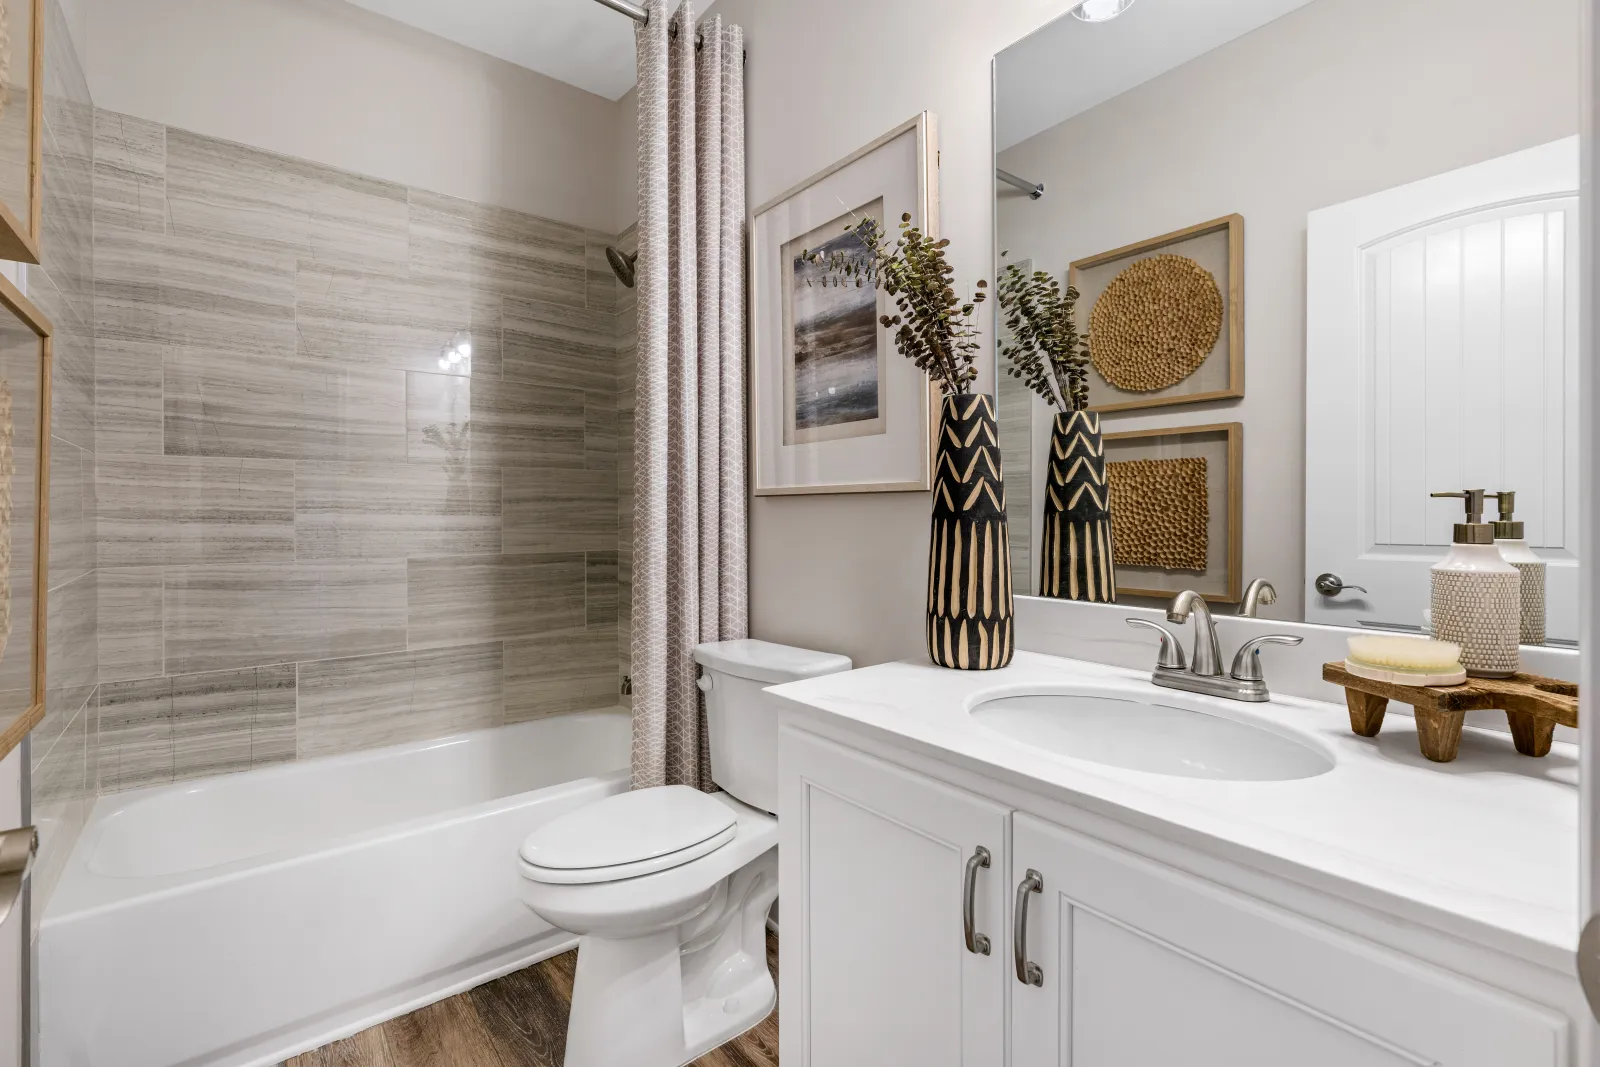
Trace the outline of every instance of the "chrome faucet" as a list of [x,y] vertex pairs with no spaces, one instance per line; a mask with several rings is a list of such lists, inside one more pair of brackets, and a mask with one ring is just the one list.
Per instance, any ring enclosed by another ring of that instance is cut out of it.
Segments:
[[[1129,618],[1126,623],[1132,627],[1155,629],[1161,636],[1158,664],[1151,678],[1155,685],[1230,699],[1252,702],[1264,702],[1271,698],[1260,666],[1259,649],[1267,644],[1300,645],[1303,639],[1297,636],[1267,635],[1246,641],[1236,653],[1228,675],[1221,671],[1221,656],[1212,615],[1202,595],[1186,589],[1175,597],[1167,612],[1168,621],[1182,623],[1193,617],[1195,625],[1193,664],[1187,667],[1179,641],[1167,627],[1143,619]],[[1270,584],[1259,582],[1260,586],[1270,590]],[[1259,592],[1257,581],[1250,588]]]

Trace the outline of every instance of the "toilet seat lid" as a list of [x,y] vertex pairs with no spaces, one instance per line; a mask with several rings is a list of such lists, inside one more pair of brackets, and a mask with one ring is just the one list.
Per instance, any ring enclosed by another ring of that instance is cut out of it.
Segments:
[[687,786],[665,786],[620,793],[559,817],[533,832],[521,847],[522,860],[550,876],[544,880],[567,882],[607,881],[662,870],[681,865],[717,849],[735,835],[736,812],[706,794]]

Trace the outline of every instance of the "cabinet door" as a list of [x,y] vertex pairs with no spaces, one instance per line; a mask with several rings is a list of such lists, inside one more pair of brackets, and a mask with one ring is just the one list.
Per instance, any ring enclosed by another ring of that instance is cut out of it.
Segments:
[[[1004,964],[1008,957],[1004,926],[1008,808],[785,726],[780,735],[781,1062],[789,1067],[998,1067],[1005,1055]],[[973,870],[973,914],[976,932],[989,941],[989,953],[968,951],[964,934],[964,901],[968,862],[981,848],[988,851],[990,867]]]
[[1566,1022],[1551,1013],[1189,875],[1018,813],[1013,820],[1013,889],[1033,870],[1041,876],[1042,892],[1028,894],[1026,953],[1043,971],[1037,987],[1012,980],[1012,1043],[1014,1067],[1165,1067],[1174,1063],[1192,1067],[1510,1067],[1554,1067],[1565,1062]]

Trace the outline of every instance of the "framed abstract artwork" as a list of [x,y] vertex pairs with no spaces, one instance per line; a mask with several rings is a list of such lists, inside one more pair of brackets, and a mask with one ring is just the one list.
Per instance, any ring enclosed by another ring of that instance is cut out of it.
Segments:
[[43,0],[0,0],[0,258],[36,264],[41,262],[43,110]]
[[1200,593],[1209,601],[1237,603],[1242,595],[1242,423],[1223,423],[1104,434],[1118,596],[1169,597],[1188,588]]
[[1070,263],[1068,281],[1080,291],[1080,320],[1090,333],[1090,411],[1113,412],[1244,397],[1244,220],[1236,213]]
[[757,209],[750,224],[751,400],[753,492],[757,495],[913,491],[930,489],[932,435],[936,410],[927,375],[897,353],[891,333],[878,320],[892,310],[891,298],[869,285],[824,285],[823,268],[805,257],[806,252],[846,252],[862,247],[852,228],[872,217],[892,236],[905,214],[932,236],[937,230],[937,155],[934,116],[925,112]]

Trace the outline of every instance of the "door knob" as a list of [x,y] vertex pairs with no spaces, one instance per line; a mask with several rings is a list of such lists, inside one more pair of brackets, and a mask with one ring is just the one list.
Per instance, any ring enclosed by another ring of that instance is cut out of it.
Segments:
[[1338,575],[1331,573],[1322,573],[1315,579],[1314,586],[1321,595],[1328,597],[1336,596],[1345,591],[1354,590],[1364,594],[1368,592],[1366,588],[1355,585],[1346,585]]

